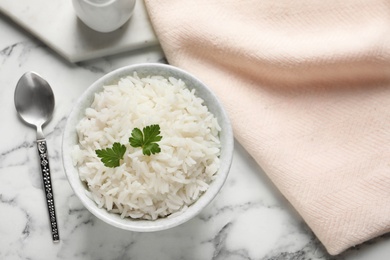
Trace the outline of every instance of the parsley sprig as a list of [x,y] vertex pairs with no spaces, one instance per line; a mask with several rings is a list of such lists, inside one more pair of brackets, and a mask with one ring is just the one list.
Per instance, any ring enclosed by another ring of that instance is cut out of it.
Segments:
[[133,147],[141,147],[144,155],[149,155],[159,153],[161,150],[158,143],[157,142],[161,140],[162,136],[158,135],[160,134],[160,126],[158,125],[150,125],[152,126],[148,126],[144,127],[142,131],[138,128],[136,128],[132,131],[132,135],[129,139],[130,145]]
[[108,148],[100,150],[95,151],[97,155],[101,160],[106,167],[110,167],[112,168],[116,167],[120,165],[120,160],[122,160],[126,149],[125,145],[115,142],[112,147],[113,148]]
[[[148,155],[155,154],[161,152],[161,148],[157,142],[163,138],[160,134],[160,126],[156,124],[144,127],[142,131],[138,128],[134,128],[129,139],[130,145],[135,148],[137,147],[141,147],[144,155]],[[111,148],[108,148],[99,150],[95,150],[96,155],[100,158],[101,162],[107,167],[114,168],[120,166],[120,160],[122,160],[126,150],[126,146],[117,142],[115,142]]]

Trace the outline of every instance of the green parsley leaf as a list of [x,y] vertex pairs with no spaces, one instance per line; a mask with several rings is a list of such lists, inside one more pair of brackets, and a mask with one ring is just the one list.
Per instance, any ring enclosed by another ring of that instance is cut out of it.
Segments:
[[113,144],[112,148],[108,148],[100,150],[95,151],[97,155],[101,160],[106,167],[114,168],[120,165],[120,160],[123,159],[126,149],[125,145],[116,142],[116,143]]
[[133,147],[141,147],[144,155],[148,155],[155,154],[161,152],[161,150],[157,142],[161,140],[162,136],[158,135],[160,134],[160,126],[156,124],[144,127],[142,131],[141,130],[137,128],[133,129],[131,136],[129,139],[130,145]]
[[137,128],[134,128],[132,132],[132,137],[129,138],[130,145],[133,147],[142,147],[143,143],[143,134],[141,130]]

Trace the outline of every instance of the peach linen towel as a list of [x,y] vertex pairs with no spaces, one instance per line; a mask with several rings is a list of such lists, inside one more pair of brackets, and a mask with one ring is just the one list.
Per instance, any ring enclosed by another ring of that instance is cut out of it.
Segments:
[[331,254],[337,254],[350,247],[390,231],[390,2],[386,0],[248,0],[244,1],[230,0],[146,0],[147,9],[169,63],[189,71],[209,85],[223,102],[229,113],[233,124],[236,138],[254,158],[284,195],[296,209]]

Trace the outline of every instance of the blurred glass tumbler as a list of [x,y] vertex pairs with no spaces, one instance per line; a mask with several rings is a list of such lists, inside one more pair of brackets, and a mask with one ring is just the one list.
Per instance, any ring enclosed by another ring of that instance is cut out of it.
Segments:
[[94,30],[100,32],[110,32],[116,30],[127,22],[133,13],[136,2],[136,0],[72,0],[74,9],[79,19],[89,27]]

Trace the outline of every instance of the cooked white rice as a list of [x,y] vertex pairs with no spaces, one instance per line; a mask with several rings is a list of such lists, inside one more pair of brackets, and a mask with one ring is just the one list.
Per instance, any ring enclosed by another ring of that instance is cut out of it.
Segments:
[[[168,216],[192,204],[206,191],[213,180],[219,168],[220,143],[219,138],[220,127],[215,117],[209,112],[202,99],[196,96],[195,90],[189,90],[183,81],[171,77],[167,79],[161,76],[155,76],[139,78],[135,72],[134,75],[120,79],[117,85],[105,86],[103,91],[96,94],[93,103],[85,112],[85,116],[79,123],[77,127],[79,143],[74,149],[72,157],[78,169],[81,180],[85,182],[89,188],[88,195],[98,206],[119,214],[122,218],[127,217],[153,220],[162,217]],[[134,128],[142,129],[147,125],[159,124],[162,138],[159,144],[162,152],[149,156],[143,154],[141,148],[133,148],[128,141]],[[115,168],[105,167],[96,154],[95,150],[111,147],[114,142],[119,142],[126,146],[126,152],[120,166]]]

